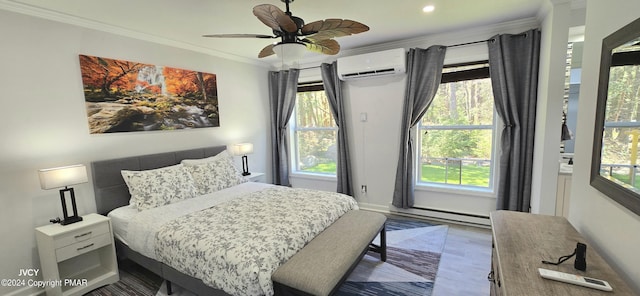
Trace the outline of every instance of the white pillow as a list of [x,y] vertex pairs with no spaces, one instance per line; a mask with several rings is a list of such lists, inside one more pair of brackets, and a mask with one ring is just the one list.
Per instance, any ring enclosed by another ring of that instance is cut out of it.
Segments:
[[123,170],[121,173],[129,189],[131,196],[130,204],[134,205],[140,211],[161,206],[197,196],[197,190],[192,176],[181,163],[176,165],[151,170],[139,171],[133,171]]
[[186,167],[193,177],[195,185],[200,195],[206,194],[247,182],[248,180],[244,178],[235,166],[231,155],[226,150],[215,156],[199,160],[182,160]]

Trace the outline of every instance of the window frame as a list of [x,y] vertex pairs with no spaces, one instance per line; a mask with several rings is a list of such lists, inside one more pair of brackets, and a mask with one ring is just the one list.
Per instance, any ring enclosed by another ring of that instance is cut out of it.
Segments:
[[296,110],[298,106],[297,95],[299,93],[305,92],[324,91],[324,85],[322,81],[310,81],[306,82],[299,82],[296,95],[296,103],[289,122],[288,133],[289,131],[289,146],[291,153],[289,169],[290,176],[312,179],[329,180],[336,180],[337,176],[337,171],[333,173],[320,173],[303,171],[298,169],[299,149],[298,132],[313,131],[332,131],[336,132],[336,136],[335,140],[337,145],[337,134],[339,127],[335,124],[335,120],[332,115],[334,126],[330,128],[328,127],[298,127],[297,125]]
[[[497,185],[500,174],[499,165],[500,145],[501,131],[504,127],[497,113],[494,100],[493,109],[493,121],[491,125],[472,125],[471,129],[466,126],[422,126],[422,117],[417,126],[413,130],[413,136],[419,144],[414,146],[414,181],[415,189],[419,191],[431,191],[496,198],[497,196]],[[427,182],[422,181],[421,168],[422,158],[421,154],[422,142],[422,138],[425,132],[431,130],[465,130],[488,129],[485,127],[491,127],[492,137],[491,162],[490,170],[491,174],[488,187],[482,187],[470,185],[447,184],[443,183]],[[441,83],[442,84],[467,80],[472,80],[490,78],[488,60],[472,62],[444,65]],[[451,72],[446,72],[447,69],[475,65],[481,66],[486,65],[483,67]]]

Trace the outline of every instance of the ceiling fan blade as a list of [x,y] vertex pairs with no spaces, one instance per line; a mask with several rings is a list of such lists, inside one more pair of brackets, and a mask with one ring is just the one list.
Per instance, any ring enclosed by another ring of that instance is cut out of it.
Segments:
[[333,55],[337,54],[340,50],[340,46],[338,42],[332,39],[325,39],[317,41],[311,42],[305,39],[301,41],[305,43],[307,49],[312,51],[320,53],[329,55]]
[[252,38],[269,39],[278,38],[275,36],[270,35],[254,34],[208,34],[206,35],[202,35],[202,37],[223,38]]
[[256,17],[266,25],[274,30],[279,31],[284,31],[292,33],[298,30],[296,23],[291,19],[291,17],[277,7],[273,5],[269,4],[262,4],[254,7],[253,12]]
[[274,44],[270,44],[261,50],[258,56],[259,58],[263,58],[268,56],[276,54],[275,53],[274,49]]
[[359,22],[346,19],[327,19],[317,21],[304,25],[301,30],[303,35],[311,35],[306,38],[313,41],[317,41],[356,34],[368,31],[369,27]]

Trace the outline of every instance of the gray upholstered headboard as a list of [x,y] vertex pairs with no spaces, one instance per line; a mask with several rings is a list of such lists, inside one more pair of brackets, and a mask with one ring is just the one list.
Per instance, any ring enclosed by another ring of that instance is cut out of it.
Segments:
[[124,206],[129,204],[130,195],[127,187],[121,175],[121,170],[148,170],[177,164],[184,159],[195,159],[213,156],[226,149],[226,146],[215,146],[209,147],[178,151],[114,159],[97,161],[91,162],[92,178],[93,182],[97,212],[105,215],[112,210],[118,207]]

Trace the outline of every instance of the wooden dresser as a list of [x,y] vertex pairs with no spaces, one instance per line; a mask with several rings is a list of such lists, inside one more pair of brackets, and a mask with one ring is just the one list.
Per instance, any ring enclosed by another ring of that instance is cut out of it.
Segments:
[[[564,217],[539,215],[507,211],[497,211],[490,214],[493,237],[492,267],[490,276],[491,284],[491,295],[509,296],[520,295],[578,295],[582,296],[595,295],[635,295],[630,288]],[[539,276],[538,268],[546,269],[575,274],[607,281],[613,288],[612,293],[546,279]],[[587,268],[585,273],[574,268],[574,257],[559,265],[542,264],[542,260],[556,262],[559,257],[573,253],[578,241],[587,244],[586,258]]]

